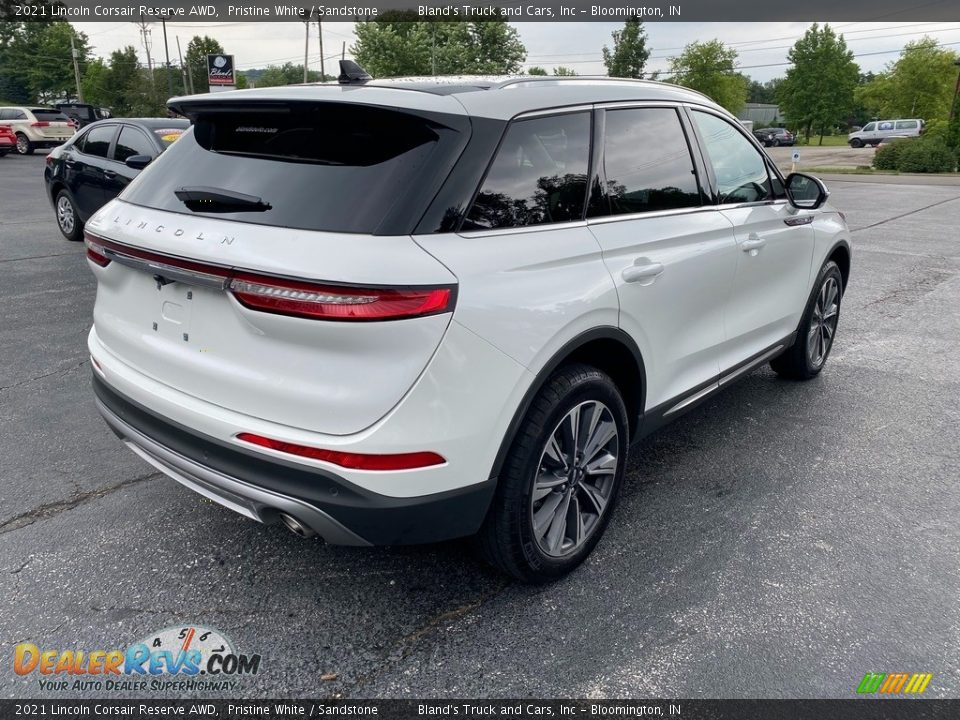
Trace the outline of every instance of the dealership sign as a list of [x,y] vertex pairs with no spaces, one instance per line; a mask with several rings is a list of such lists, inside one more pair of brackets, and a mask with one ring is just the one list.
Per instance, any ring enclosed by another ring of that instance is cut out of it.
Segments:
[[208,73],[208,82],[210,86],[235,86],[234,65],[234,60],[233,55],[217,54],[209,54],[207,57]]

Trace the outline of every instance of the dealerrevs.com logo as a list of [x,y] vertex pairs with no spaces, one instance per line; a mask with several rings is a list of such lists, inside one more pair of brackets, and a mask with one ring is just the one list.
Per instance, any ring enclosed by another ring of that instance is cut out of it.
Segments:
[[14,672],[21,676],[37,675],[39,689],[49,691],[117,691],[121,692],[164,691],[199,691],[210,690],[235,691],[241,686],[236,677],[255,675],[260,671],[261,655],[236,653],[233,643],[217,630],[198,626],[170,627],[153,633],[123,649],[100,650],[68,649],[43,649],[32,643],[19,643],[14,652]]

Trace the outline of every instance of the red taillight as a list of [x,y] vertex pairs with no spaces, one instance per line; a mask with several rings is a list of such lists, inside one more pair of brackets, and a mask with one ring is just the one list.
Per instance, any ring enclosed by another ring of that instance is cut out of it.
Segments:
[[239,273],[230,280],[229,289],[243,305],[253,309],[301,317],[340,320],[384,320],[427,315],[447,311],[451,301],[451,290],[447,288],[423,289],[406,289],[348,288],[279,279],[244,273]]
[[36,121],[32,123],[31,124],[32,127],[47,127],[51,124],[47,121]]
[[120,244],[85,232],[89,258],[104,267],[111,260],[102,252],[106,248],[131,258],[149,263],[149,270],[163,276],[163,266],[187,271],[208,278],[223,279],[223,287],[231,292],[243,306],[254,310],[304,318],[347,321],[391,320],[424,316],[452,311],[455,297],[452,287],[423,288],[419,287],[394,288],[356,287],[280,278],[173,257]]
[[104,252],[104,246],[101,239],[88,233],[84,233],[84,238],[86,246],[86,254],[87,258],[101,267],[105,267],[111,262]]
[[358,470],[381,471],[404,470],[429,467],[444,464],[446,459],[436,453],[427,451],[397,454],[363,454],[323,449],[291,443],[244,432],[237,435],[237,439],[276,451],[331,463],[346,468]]

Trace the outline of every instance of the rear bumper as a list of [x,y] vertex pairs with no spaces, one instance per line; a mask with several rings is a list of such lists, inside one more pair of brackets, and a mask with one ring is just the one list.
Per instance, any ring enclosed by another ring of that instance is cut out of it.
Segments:
[[282,513],[291,515],[332,544],[353,545],[386,545],[434,542],[475,534],[484,519],[495,489],[495,480],[427,496],[396,498],[370,492],[330,472],[284,462],[264,455],[245,452],[190,430],[157,415],[107,386],[94,374],[93,383],[97,406],[110,428],[141,458],[187,487],[236,512],[264,523],[277,522]]

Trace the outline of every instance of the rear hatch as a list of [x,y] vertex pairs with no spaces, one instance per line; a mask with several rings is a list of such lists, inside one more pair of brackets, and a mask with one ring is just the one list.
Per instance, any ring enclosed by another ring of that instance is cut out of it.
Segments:
[[65,140],[70,138],[74,134],[75,130],[73,121],[66,115],[59,110],[49,109],[32,109],[31,112],[36,119],[32,126],[36,129],[46,138],[60,140]]
[[451,126],[463,121],[346,103],[278,104],[267,107],[222,103],[196,112],[196,124],[139,176],[120,197],[103,208],[88,224],[88,256],[95,262],[99,283],[95,312],[95,334],[112,354],[149,377],[216,405],[277,423],[328,434],[350,434],[364,429],[385,415],[414,384],[436,350],[449,323],[456,298],[456,278],[410,238],[410,229],[459,153],[469,128]]

